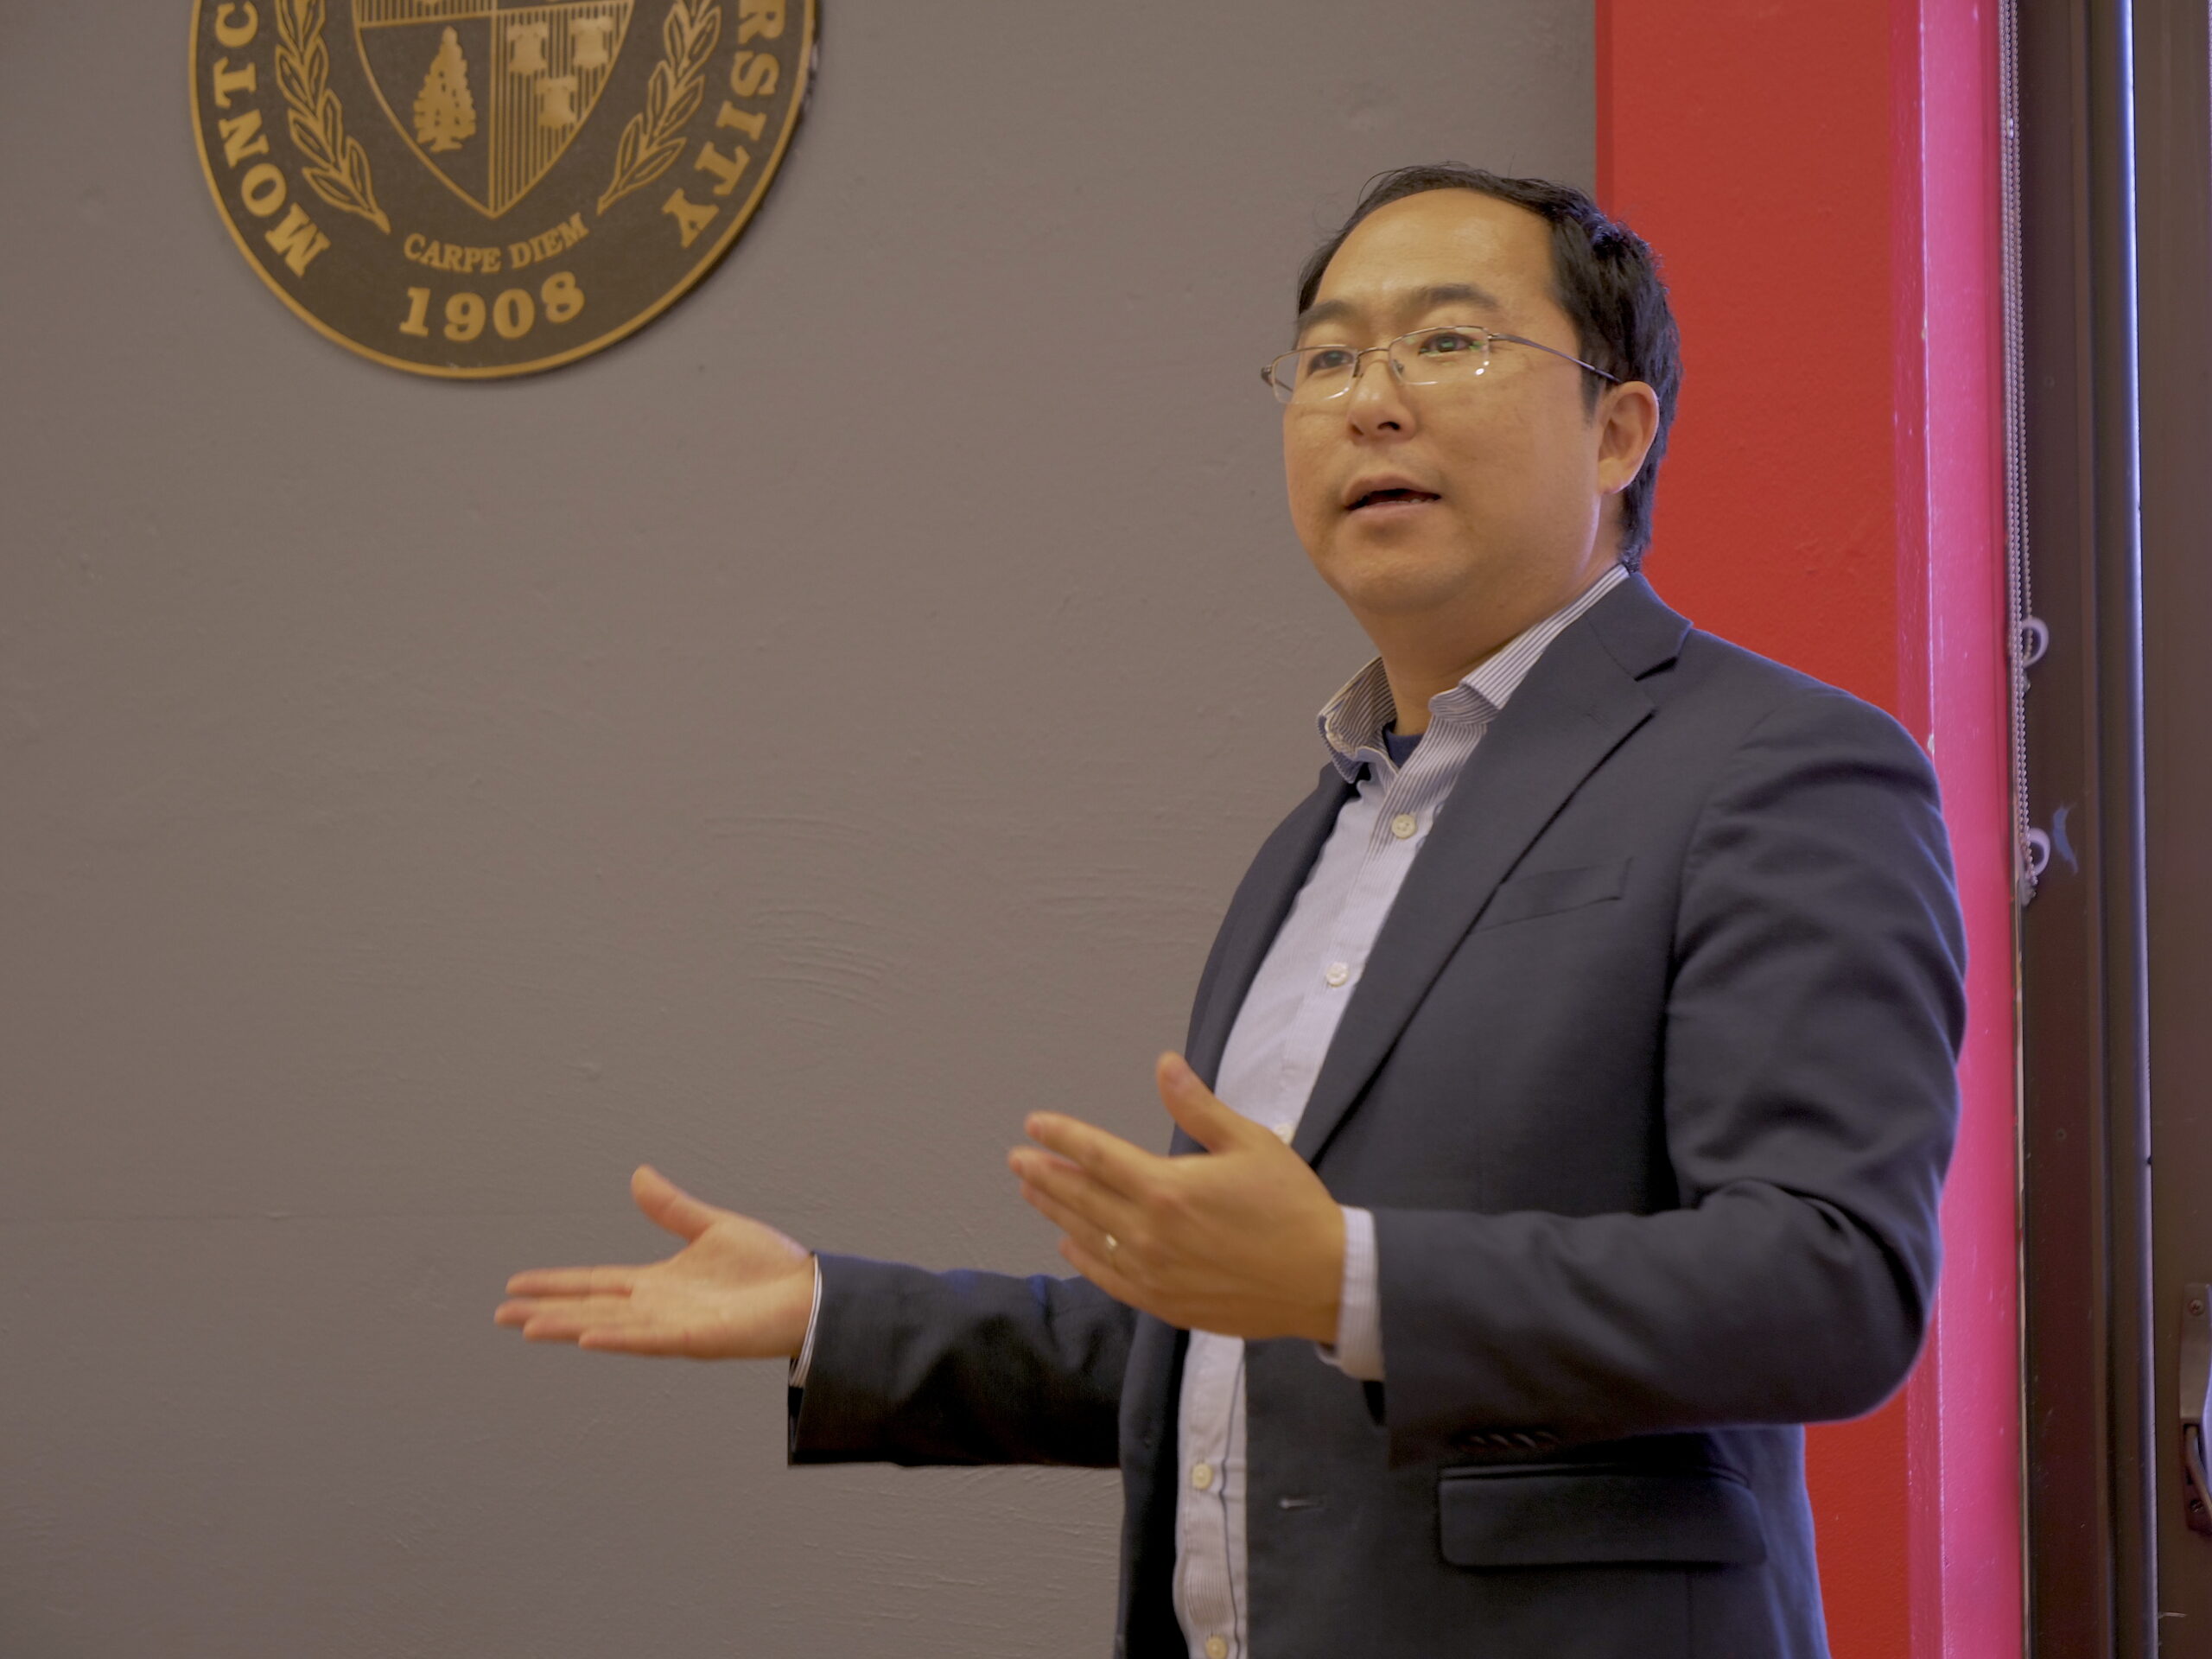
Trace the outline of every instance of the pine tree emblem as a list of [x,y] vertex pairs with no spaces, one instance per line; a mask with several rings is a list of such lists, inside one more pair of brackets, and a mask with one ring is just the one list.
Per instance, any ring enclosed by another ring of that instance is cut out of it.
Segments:
[[432,152],[448,152],[455,149],[476,131],[476,118],[467,76],[467,65],[455,29],[448,27],[443,32],[442,44],[430,66],[412,110],[416,140]]

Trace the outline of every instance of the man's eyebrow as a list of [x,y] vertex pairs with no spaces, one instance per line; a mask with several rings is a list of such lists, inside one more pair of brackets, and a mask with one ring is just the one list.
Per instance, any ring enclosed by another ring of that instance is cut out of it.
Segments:
[[[1408,311],[1424,312],[1452,303],[1471,303],[1496,310],[1505,309],[1502,301],[1485,289],[1471,282],[1427,285],[1404,292],[1398,302]],[[1315,324],[1344,320],[1357,308],[1341,298],[1317,302],[1299,314],[1294,325],[1294,334],[1302,334]]]

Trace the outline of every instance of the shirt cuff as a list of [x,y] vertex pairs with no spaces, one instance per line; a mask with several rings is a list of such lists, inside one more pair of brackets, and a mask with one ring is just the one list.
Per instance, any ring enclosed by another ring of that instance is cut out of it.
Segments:
[[[792,1389],[803,1389],[810,1363],[817,1325],[820,1316],[822,1293],[822,1275],[817,1259],[813,1262],[813,1287],[811,1305],[808,1324],[801,1349],[792,1362],[787,1386]],[[1371,1221],[1370,1217],[1370,1254],[1371,1257]]]
[[1373,1215],[1365,1209],[1344,1205],[1344,1249],[1337,1343],[1333,1345],[1316,1344],[1321,1357],[1353,1378],[1378,1382],[1384,1381],[1379,1306],[1379,1273]]

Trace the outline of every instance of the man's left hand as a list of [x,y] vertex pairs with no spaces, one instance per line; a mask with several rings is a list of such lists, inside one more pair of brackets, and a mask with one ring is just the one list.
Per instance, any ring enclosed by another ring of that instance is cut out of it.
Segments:
[[1336,1342],[1344,1246],[1343,1213],[1312,1168],[1275,1132],[1235,1112],[1209,1091],[1179,1054],[1168,1053],[1158,1061],[1155,1081],[1170,1116],[1208,1152],[1205,1156],[1160,1157],[1077,1119],[1044,1111],[1029,1116],[1023,1128],[1037,1146],[1015,1148],[1007,1156],[1026,1200],[1064,1230],[1059,1252],[1077,1270],[1118,1300],[1179,1327],[1254,1339],[1301,1336],[1328,1345]]

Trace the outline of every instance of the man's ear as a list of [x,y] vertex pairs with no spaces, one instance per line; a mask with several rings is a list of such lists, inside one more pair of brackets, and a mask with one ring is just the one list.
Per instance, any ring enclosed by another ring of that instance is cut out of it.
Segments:
[[1646,382],[1633,381],[1607,388],[1596,411],[1598,449],[1598,481],[1603,493],[1615,497],[1636,479],[1656,436],[1659,409],[1656,393]]

